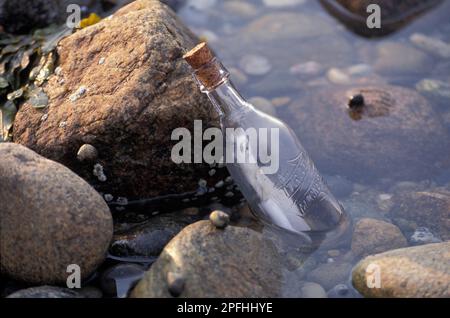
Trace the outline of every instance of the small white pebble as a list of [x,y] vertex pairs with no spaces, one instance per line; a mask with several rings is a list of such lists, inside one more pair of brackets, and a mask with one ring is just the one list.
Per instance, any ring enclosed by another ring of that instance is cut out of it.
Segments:
[[207,181],[203,179],[201,179],[198,181],[198,185],[201,187],[206,187],[207,185]]
[[220,180],[222,181],[217,182],[215,185],[216,188],[220,188],[224,186],[224,181]]
[[225,196],[226,197],[233,197],[234,195],[234,193],[230,191],[226,193]]
[[383,201],[389,200],[393,197],[392,196],[391,194],[380,194],[379,197],[380,200]]
[[105,201],[109,202],[113,200],[114,196],[113,198],[113,195],[109,194],[105,194],[104,197]]
[[101,57],[98,62],[99,66],[100,65],[104,64],[105,60],[105,58],[103,57]]
[[210,169],[212,170],[208,170],[210,171],[208,172],[210,176],[214,176],[216,172],[216,170],[214,169]]
[[60,122],[59,125],[60,128],[65,128],[67,126],[67,122],[63,121],[64,122]]
[[40,120],[43,121],[44,121],[48,118],[48,114],[47,113],[43,115],[42,115]]
[[69,96],[69,100],[73,102],[74,102],[87,92],[87,88],[84,86],[80,86],[76,91],[76,92]]

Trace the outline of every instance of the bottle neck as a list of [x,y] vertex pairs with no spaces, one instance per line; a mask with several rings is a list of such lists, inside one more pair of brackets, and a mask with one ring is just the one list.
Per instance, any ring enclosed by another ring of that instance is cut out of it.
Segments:
[[229,73],[223,65],[215,57],[211,62],[205,65],[201,68],[195,71],[194,77],[200,87],[200,90],[204,93],[206,93],[218,113],[222,116],[230,116],[251,107],[237,91],[229,78]]
[[220,115],[223,116],[230,116],[233,114],[237,114],[250,107],[250,106],[244,99],[237,91],[231,81],[227,79],[213,90],[206,92],[207,95]]

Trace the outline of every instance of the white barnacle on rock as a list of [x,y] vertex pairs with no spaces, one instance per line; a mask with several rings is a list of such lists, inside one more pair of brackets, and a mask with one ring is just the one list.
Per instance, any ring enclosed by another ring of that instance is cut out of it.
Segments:
[[99,66],[100,65],[104,64],[105,60],[105,58],[103,57],[101,57],[98,62]]
[[42,115],[40,120],[43,121],[47,120],[48,116],[47,112],[46,114],[44,114]]
[[104,182],[108,179],[104,173],[103,166],[100,164],[98,163],[94,165],[93,174],[93,175],[97,177],[99,181]]
[[69,100],[73,102],[74,102],[84,95],[87,91],[87,88],[84,86],[80,86],[73,94],[69,96]]
[[62,74],[62,68],[59,66],[55,68],[54,73],[54,74],[58,76]]
[[65,128],[67,126],[67,122],[65,121],[63,121],[59,123],[59,128]]
[[97,149],[93,146],[89,144],[83,144],[79,149],[77,153],[77,159],[82,162],[85,161],[92,161],[96,159],[98,155],[98,153]]

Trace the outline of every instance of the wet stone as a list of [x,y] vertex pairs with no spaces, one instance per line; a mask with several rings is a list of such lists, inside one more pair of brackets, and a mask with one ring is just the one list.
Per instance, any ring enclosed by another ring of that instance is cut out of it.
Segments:
[[135,284],[144,275],[145,269],[143,266],[137,264],[131,263],[120,263],[109,268],[101,275],[100,282],[101,287],[104,293],[108,295],[113,296],[120,298],[123,298],[127,296],[128,292]]
[[200,218],[196,215],[179,215],[175,212],[170,214],[163,214],[152,216],[149,220],[139,224],[131,225],[130,227],[122,229],[116,232],[110,247],[110,253],[114,256],[133,259],[147,258],[150,260],[158,256],[168,242],[179,232],[186,226],[194,222]]
[[290,7],[298,5],[305,3],[305,0],[263,0],[263,3],[268,7],[279,8]]
[[38,287],[33,287],[17,291],[7,296],[7,298],[84,298],[83,295],[72,289],[64,288],[53,286],[42,286]]
[[435,96],[446,98],[450,98],[450,83],[435,79],[423,79],[416,84],[416,89],[420,92],[428,94]]
[[355,225],[351,246],[353,254],[357,256],[365,256],[382,252],[393,249],[407,246],[407,241],[398,227],[390,223],[380,220],[369,218],[362,218]]
[[402,43],[392,42],[386,42],[378,45],[377,50],[378,55],[374,65],[375,70],[383,74],[394,75],[407,75],[422,74],[427,72],[433,64],[431,58],[425,53],[415,48]]
[[290,73],[295,75],[308,76],[315,76],[320,75],[320,74],[323,70],[323,68],[321,64],[317,62],[313,61],[308,61],[308,62],[296,64],[292,65],[289,70]]
[[267,74],[272,68],[272,66],[268,59],[263,56],[257,55],[246,55],[241,58],[241,59],[239,63],[240,66],[244,72],[250,75],[253,75],[258,76]]
[[215,210],[217,211],[213,211],[210,215],[209,218],[211,222],[216,228],[220,228],[222,229],[226,227],[229,224],[230,220],[230,216],[226,213],[221,211]]
[[439,39],[427,36],[419,33],[415,33],[410,36],[410,40],[413,44],[422,49],[438,57],[446,59],[450,58],[450,44],[443,41]]
[[327,294],[328,298],[352,298],[356,297],[356,295],[355,291],[350,288],[347,284],[338,284],[328,291]]
[[321,264],[310,272],[306,276],[309,281],[315,282],[319,284],[326,289],[330,289],[334,286],[341,283],[345,282],[349,279],[351,271],[352,264],[344,262],[333,262],[329,263]]
[[304,298],[327,298],[327,294],[321,285],[311,282],[307,282],[302,285],[301,290],[301,297]]
[[98,153],[97,149],[93,146],[89,144],[83,144],[79,149],[77,153],[77,159],[82,162],[85,161],[92,161],[96,159],[98,155]]

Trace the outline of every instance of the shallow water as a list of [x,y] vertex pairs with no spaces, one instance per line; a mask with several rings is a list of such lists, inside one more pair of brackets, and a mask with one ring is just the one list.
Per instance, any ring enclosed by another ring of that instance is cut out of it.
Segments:
[[[285,121],[295,130],[326,180],[353,220],[363,217],[382,219],[398,225],[408,240],[411,233],[388,214],[393,193],[409,188],[419,192],[437,188],[450,189],[450,57],[420,42],[421,36],[450,43],[450,4],[446,1],[392,34],[381,37],[367,38],[357,35],[342,24],[321,6],[318,1],[297,1],[298,5],[271,7],[258,0],[248,1],[189,1],[177,12],[182,20],[202,39],[206,40],[230,71],[233,80],[241,93],[258,107],[275,115]],[[381,98],[387,110],[358,120],[351,116],[333,119],[325,106],[345,108],[346,90],[355,87],[375,87],[375,99]],[[323,264],[337,262],[355,264],[360,258],[349,255],[349,244],[333,249],[323,249],[308,257],[303,267],[316,268]],[[417,98],[409,91],[386,93],[383,88],[388,85],[405,87],[424,96],[427,102]],[[286,271],[286,296],[297,296],[290,288],[288,281],[296,277],[295,271]],[[361,130],[362,139],[348,140],[347,130]],[[406,110],[400,114],[390,106],[407,102]],[[326,122],[316,127],[308,121]],[[344,297],[359,295],[351,290]],[[350,286],[350,274],[348,280],[338,282]],[[334,91],[341,91],[336,99],[332,98]],[[333,124],[344,128],[334,130]],[[379,148],[370,148],[371,142]],[[429,103],[424,108],[417,106]],[[323,138],[328,142],[321,144]],[[422,157],[421,151],[427,154]]]

